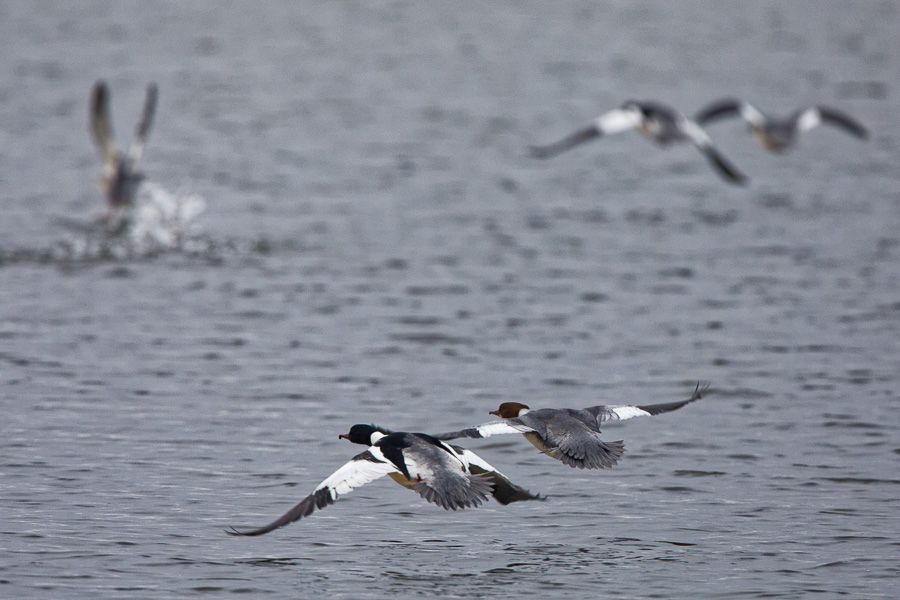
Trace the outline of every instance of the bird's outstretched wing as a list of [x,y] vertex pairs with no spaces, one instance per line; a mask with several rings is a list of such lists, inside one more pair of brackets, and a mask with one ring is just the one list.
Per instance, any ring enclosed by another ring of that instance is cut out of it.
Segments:
[[434,435],[435,438],[441,440],[449,440],[461,438],[468,438],[479,439],[488,437],[499,434],[526,433],[534,430],[533,428],[520,422],[518,419],[505,419],[489,422],[473,427],[453,432],[448,432]]
[[705,123],[723,118],[737,116],[740,114],[741,101],[734,98],[723,98],[715,101],[709,104],[696,113],[694,120],[701,125]]
[[641,119],[638,113],[621,109],[615,109],[602,115],[596,119],[588,126],[583,128],[556,142],[543,146],[533,146],[529,148],[531,156],[535,158],[550,158],[581,144],[599,137],[613,135],[637,127],[640,123]]
[[148,134],[153,121],[157,101],[158,91],[157,87],[155,83],[150,83],[147,88],[144,105],[141,118],[136,129],[135,137],[129,150],[129,155],[135,165],[141,160],[144,150]]
[[743,185],[748,178],[720,153],[705,130],[694,121],[684,118],[679,123],[679,127],[688,139],[700,150],[715,169],[727,180],[738,185]]
[[356,456],[319,484],[313,493],[308,496],[286,513],[274,521],[265,526],[254,529],[243,531],[232,528],[225,531],[231,535],[255,536],[264,534],[310,515],[316,508],[321,509],[328,505],[332,504],[338,499],[339,495],[348,493],[354,489],[390,473],[399,471],[391,463],[378,459],[371,452],[367,451]]
[[686,400],[648,405],[624,405],[608,406],[600,405],[583,409],[596,417],[599,423],[614,420],[622,420],[644,416],[652,416],[679,409],[688,404],[697,401],[710,393],[710,385],[698,383],[692,396]]
[[807,108],[797,112],[794,117],[799,131],[804,132],[809,130],[823,123],[834,126],[860,139],[866,139],[868,136],[868,130],[861,124],[849,115],[836,109],[821,106]]
[[90,104],[90,124],[94,140],[100,150],[104,166],[111,165],[115,162],[117,154],[111,123],[109,103],[110,93],[104,80],[98,80],[92,90]]
[[529,146],[529,152],[531,157],[541,159],[550,158],[593,139],[600,137],[601,132],[593,125],[581,129],[558,141],[547,145],[539,146]]

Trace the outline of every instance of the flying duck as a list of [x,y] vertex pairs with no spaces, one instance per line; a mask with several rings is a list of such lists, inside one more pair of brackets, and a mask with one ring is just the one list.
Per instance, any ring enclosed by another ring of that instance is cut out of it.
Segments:
[[729,98],[715,101],[697,113],[695,120],[702,124],[724,117],[740,116],[748,123],[755,138],[763,148],[774,153],[784,153],[796,144],[800,134],[808,131],[823,123],[835,126],[860,139],[865,139],[869,136],[866,128],[847,114],[835,109],[823,106],[815,106],[799,109],[789,116],[781,118],[768,117],[750,103],[736,99]]
[[628,101],[620,108],[612,110],[598,117],[589,125],[552,144],[541,146],[530,146],[530,154],[536,158],[550,158],[569,149],[596,138],[612,135],[633,129],[637,130],[662,148],[676,143],[689,142],[698,148],[710,162],[713,167],[728,181],[735,184],[744,184],[747,178],[717,150],[709,136],[700,125],[672,108],[656,102],[648,101],[643,102]]
[[473,452],[448,444],[429,435],[420,433],[394,432],[372,425],[357,424],[339,438],[369,446],[369,450],[355,456],[316,487],[314,491],[289,511],[268,525],[247,531],[227,530],[230,535],[255,536],[264,534],[310,515],[316,508],[321,509],[335,502],[339,496],[385,475],[389,476],[401,485],[417,492],[426,500],[449,510],[480,506],[490,493],[503,505],[516,501],[541,499],[509,481],[506,477]]
[[463,437],[474,438],[484,438],[498,434],[521,433],[539,450],[573,468],[590,469],[612,468],[624,453],[623,441],[607,442],[600,439],[600,425],[606,421],[621,420],[643,416],[651,416],[676,410],[703,397],[709,388],[698,384],[692,396],[688,400],[640,406],[623,405],[617,406],[600,405],[581,409],[531,409],[526,405],[516,402],[506,402],[501,404],[498,410],[489,412],[501,419],[459,431],[439,434],[434,437],[443,440],[450,440]]
[[157,98],[157,86],[153,83],[148,85],[141,119],[138,123],[135,136],[127,154],[123,154],[117,147],[113,135],[110,114],[110,94],[105,81],[99,80],[94,84],[90,101],[90,123],[95,143],[99,147],[103,164],[103,172],[98,184],[108,203],[107,219],[123,208],[132,205],[139,185],[144,178],[139,166],[144,150],[145,143],[153,120]]

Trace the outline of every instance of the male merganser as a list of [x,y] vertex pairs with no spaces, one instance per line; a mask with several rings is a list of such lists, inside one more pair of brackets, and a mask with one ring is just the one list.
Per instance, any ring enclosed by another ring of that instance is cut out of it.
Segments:
[[138,166],[142,157],[147,136],[153,120],[157,98],[157,87],[155,83],[148,84],[142,116],[137,126],[135,137],[126,156],[116,147],[111,124],[109,101],[110,95],[107,85],[102,79],[94,84],[91,96],[90,109],[90,123],[94,139],[100,150],[103,163],[103,173],[98,184],[108,203],[107,220],[121,209],[132,205],[139,185],[145,177]]
[[730,98],[715,101],[697,113],[695,120],[702,124],[724,117],[729,117],[738,115],[748,123],[755,138],[764,149],[776,153],[782,153],[794,146],[800,135],[824,123],[835,126],[860,139],[865,139],[869,136],[866,128],[847,114],[832,108],[821,106],[815,106],[799,109],[789,116],[781,118],[767,116],[748,102]]
[[268,525],[248,531],[228,530],[231,535],[255,536],[264,534],[310,515],[317,508],[321,509],[335,502],[341,494],[345,494],[360,486],[387,475],[403,486],[415,491],[428,501],[450,510],[479,506],[491,493],[501,505],[523,500],[541,499],[509,481],[503,474],[472,452],[443,442],[429,435],[420,433],[393,432],[371,425],[358,424],[338,437],[358,444],[369,445],[370,449],[354,457],[321,483],[314,491],[288,512]]
[[[513,502],[529,500],[545,500],[543,496],[532,494],[527,490],[513,483],[503,474],[498,470],[472,451],[456,445],[448,444],[451,449],[461,456],[468,462],[469,472],[474,475],[483,475],[491,482],[492,488],[491,494],[497,502],[503,505],[507,505]],[[396,473],[389,473],[390,477],[405,487],[409,487],[408,482]],[[395,433],[390,430],[372,425],[376,430],[387,435]],[[361,443],[365,445],[371,445],[368,438],[363,437],[363,441],[359,441],[359,435],[353,443]],[[350,440],[349,435],[338,436]],[[410,434],[414,435],[428,435],[426,434]]]
[[667,403],[639,406],[624,405],[610,406],[599,405],[582,409],[544,409],[532,410],[526,405],[515,402],[502,403],[498,410],[489,412],[502,419],[463,430],[435,435],[437,439],[448,440],[462,437],[485,438],[496,434],[521,433],[539,450],[573,468],[591,469],[612,468],[624,453],[623,441],[605,442],[599,438],[600,426],[605,421],[628,419],[634,417],[655,415],[676,410],[703,397],[709,388],[698,384],[692,396],[686,400]]
[[549,158],[576,146],[593,139],[635,129],[662,147],[681,142],[690,142],[700,150],[721,175],[731,182],[737,184],[744,184],[747,178],[719,152],[706,132],[697,123],[670,107],[654,102],[627,101],[622,107],[608,112],[596,118],[591,124],[556,142],[545,146],[530,146],[531,155],[536,158]]

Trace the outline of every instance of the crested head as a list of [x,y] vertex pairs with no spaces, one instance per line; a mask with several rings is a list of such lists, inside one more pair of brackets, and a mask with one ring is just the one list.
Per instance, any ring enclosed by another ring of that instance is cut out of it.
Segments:
[[359,424],[353,425],[348,433],[339,435],[339,439],[346,439],[353,443],[370,446],[383,437],[385,437],[385,433],[377,427],[373,425]]
[[519,417],[527,413],[529,410],[529,406],[516,402],[506,402],[501,404],[497,410],[489,412],[491,414],[506,419]]

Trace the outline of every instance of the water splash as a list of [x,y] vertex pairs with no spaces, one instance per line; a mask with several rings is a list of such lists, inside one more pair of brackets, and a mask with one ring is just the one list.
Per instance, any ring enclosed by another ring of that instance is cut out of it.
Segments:
[[223,244],[216,244],[201,233],[197,224],[197,218],[205,209],[205,200],[198,194],[186,191],[170,192],[155,182],[145,181],[139,186],[133,206],[90,222],[64,221],[65,226],[70,230],[70,235],[48,247],[0,249],[0,266],[16,264],[54,264],[61,266],[146,258],[169,252],[180,252],[203,255],[214,253]]
[[205,201],[199,194],[182,191],[171,193],[158,184],[147,181],[140,185],[134,207],[125,216],[125,232],[133,250],[140,254],[152,251],[180,248],[196,229],[195,220],[205,209]]

